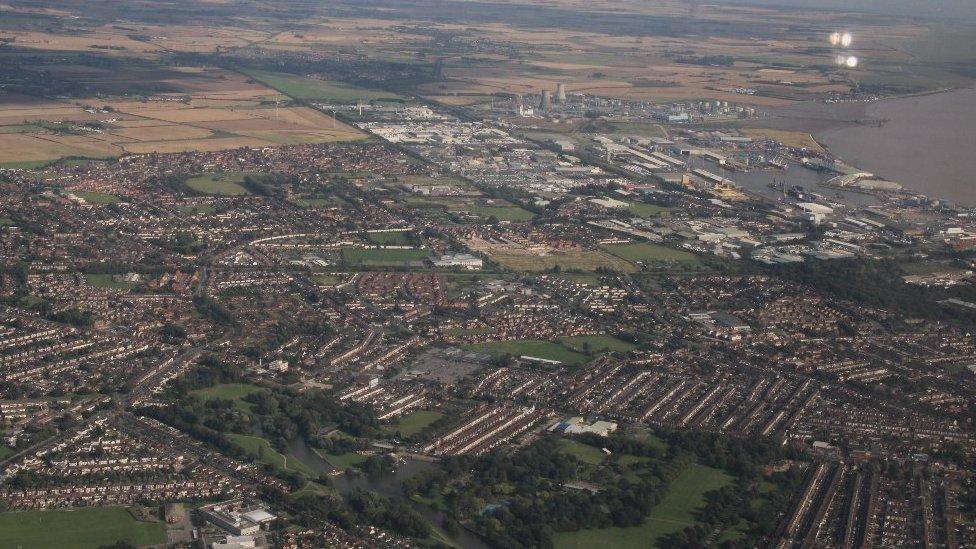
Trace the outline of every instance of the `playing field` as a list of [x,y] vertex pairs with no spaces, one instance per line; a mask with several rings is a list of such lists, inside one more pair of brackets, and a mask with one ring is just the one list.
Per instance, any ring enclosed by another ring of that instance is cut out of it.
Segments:
[[205,401],[220,399],[240,400],[247,395],[258,392],[262,389],[255,385],[239,383],[227,383],[225,384],[220,384],[204,389],[195,390],[191,393]]
[[642,525],[638,527],[593,529],[570,532],[557,533],[554,537],[554,546],[559,549],[581,549],[602,546],[622,549],[656,547],[663,537],[682,530],[695,523],[695,514],[705,503],[704,494],[732,483],[732,477],[720,470],[697,464],[693,464],[683,471],[671,482],[668,493],[661,502],[655,507]]
[[603,462],[607,456],[601,449],[569,439],[562,439],[559,444],[561,450],[576,457],[582,462],[593,465],[597,465]]
[[430,255],[430,251],[422,249],[387,249],[343,248],[342,253],[343,260],[350,264],[368,266],[403,266],[415,262],[421,261]]
[[522,341],[498,341],[466,345],[465,347],[475,351],[488,353],[495,356],[509,354],[517,356],[526,356],[548,360],[554,360],[573,366],[585,363],[589,359],[584,355],[573,351],[557,343],[538,340],[524,340]]
[[669,214],[670,209],[662,206],[640,202],[630,202],[627,209],[633,215],[643,218],[651,218]]
[[472,205],[469,209],[471,212],[482,217],[487,218],[493,217],[501,221],[514,221],[519,222],[532,220],[534,214],[522,208],[515,206],[486,206]]
[[116,203],[122,200],[118,196],[110,194],[94,192],[80,191],[74,191],[71,193],[89,203],[102,204]]
[[125,540],[137,546],[165,543],[165,525],[161,522],[138,522],[124,508],[118,507],[84,508],[65,511],[33,511],[0,513],[0,547],[8,548],[39,549],[55,548],[62,549],[89,549]]
[[114,280],[113,275],[107,274],[89,274],[84,276],[88,284],[95,287],[108,289],[127,290],[132,288],[134,284],[127,282]]
[[560,341],[568,346],[575,348],[584,349],[589,353],[609,351],[628,352],[637,346],[608,335],[591,335],[589,336],[579,336],[564,338]]
[[603,247],[610,253],[621,258],[629,261],[650,262],[697,262],[698,258],[693,253],[664,246],[647,243],[631,243],[627,244],[613,244]]
[[438,412],[427,410],[418,410],[402,417],[390,425],[391,429],[400,433],[405,436],[411,436],[422,431],[427,427],[443,417],[445,415]]
[[186,181],[186,185],[190,188],[201,193],[214,195],[237,196],[249,194],[247,190],[243,187],[240,184],[248,174],[240,172],[228,172],[230,173],[212,174],[206,174],[191,178]]

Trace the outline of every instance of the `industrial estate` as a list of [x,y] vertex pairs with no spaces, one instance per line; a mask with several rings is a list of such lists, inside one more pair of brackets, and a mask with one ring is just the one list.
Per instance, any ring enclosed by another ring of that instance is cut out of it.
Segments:
[[[809,104],[852,109],[887,97],[962,85],[970,78],[952,61],[931,58],[932,26],[910,19],[860,13],[858,33],[846,12],[631,2],[521,4],[517,2],[334,2],[56,2],[14,0],[0,11],[0,547],[98,548],[543,547],[899,547],[976,547],[976,211],[858,167],[814,140],[811,129],[784,126],[783,110]],[[958,51],[969,29],[938,28],[957,39],[938,52]]]

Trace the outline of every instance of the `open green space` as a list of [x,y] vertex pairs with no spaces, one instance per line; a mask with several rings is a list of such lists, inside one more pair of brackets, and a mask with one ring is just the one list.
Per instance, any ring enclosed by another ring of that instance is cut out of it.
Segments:
[[430,251],[423,249],[384,249],[378,248],[372,249],[347,247],[342,249],[342,257],[345,262],[353,265],[376,266],[403,266],[413,262],[421,261],[430,255]]
[[50,160],[38,160],[36,161],[17,161],[0,163],[0,168],[5,169],[21,169],[25,170],[42,168],[47,166],[53,162]]
[[103,193],[83,191],[72,191],[72,194],[90,203],[101,204],[108,204],[120,202],[121,198],[115,195]]
[[312,277],[312,279],[316,284],[324,286],[334,286],[340,282],[339,278],[337,276],[329,274],[320,274]]
[[512,221],[519,222],[528,221],[535,217],[533,213],[517,206],[487,206],[473,205],[468,209],[474,214],[486,218],[494,217],[500,221]]
[[33,511],[0,513],[0,547],[28,549],[86,549],[113,544],[120,540],[126,540],[136,546],[160,544],[165,543],[165,524],[161,522],[139,522],[122,507],[95,507],[69,510],[45,511]]
[[322,80],[284,73],[265,71],[248,71],[247,74],[256,80],[289,96],[306,100],[335,102],[340,103],[354,103],[360,100],[371,101],[383,100],[398,101],[403,99],[394,93],[357,87],[341,82]]
[[636,348],[636,345],[624,341],[612,336],[606,335],[591,335],[587,336],[578,336],[563,338],[561,342],[573,348],[581,349],[589,353],[611,351],[626,352]]
[[8,457],[14,454],[15,452],[14,450],[4,445],[0,445],[0,460],[6,459]]
[[16,222],[9,218],[4,217],[0,217],[0,227],[8,226],[12,226],[16,225]]
[[273,448],[269,442],[263,438],[252,436],[228,433],[225,436],[232,442],[244,450],[255,459],[279,469],[303,473],[312,476],[313,472],[303,463],[295,457],[283,455]]
[[330,454],[318,449],[314,449],[314,452],[340,470],[344,470],[348,468],[353,467],[363,462],[367,459],[365,456],[352,452],[344,454]]
[[629,261],[650,262],[670,262],[693,263],[698,262],[697,256],[691,252],[649,243],[639,242],[641,243],[615,244],[604,246],[605,250],[616,256]]
[[203,214],[207,214],[211,213],[215,210],[214,206],[207,204],[191,204],[189,205],[181,206],[177,208],[179,212],[189,215]]
[[243,383],[225,383],[202,389],[192,391],[192,393],[206,402],[211,400],[220,399],[241,400],[246,396],[258,392],[263,389],[255,385]]
[[379,245],[410,245],[411,243],[408,231],[391,231],[389,232],[374,232],[368,233],[368,239],[372,242]]
[[484,352],[496,356],[508,354],[519,356],[526,356],[548,360],[555,360],[567,365],[574,366],[582,364],[588,360],[587,356],[573,351],[558,343],[539,340],[524,340],[520,341],[498,341],[465,345],[466,348],[479,352]]
[[224,172],[226,173],[205,174],[190,178],[186,180],[187,187],[201,193],[213,195],[233,196],[237,196],[249,194],[247,190],[240,184],[248,174],[244,172]]
[[607,456],[601,449],[596,447],[573,440],[567,439],[560,440],[560,449],[565,452],[574,456],[582,462],[593,465],[597,465],[603,462]]
[[132,288],[134,284],[129,282],[119,281],[115,280],[111,274],[86,274],[85,278],[88,284],[95,287],[109,289],[127,290]]
[[670,214],[670,209],[666,207],[656,205],[642,202],[629,202],[627,208],[630,213],[638,217],[645,218],[650,218],[663,216]]
[[667,494],[658,505],[653,508],[649,516],[641,526],[623,528],[617,527],[557,533],[554,537],[554,547],[561,549],[578,549],[604,546],[619,549],[656,547],[665,536],[678,532],[695,523],[695,514],[705,503],[704,494],[721,488],[732,482],[733,478],[720,470],[698,464],[693,464],[680,473],[670,484]]
[[390,429],[400,433],[405,436],[411,436],[420,432],[440,419],[445,416],[442,413],[428,410],[418,410],[402,417],[390,425]]

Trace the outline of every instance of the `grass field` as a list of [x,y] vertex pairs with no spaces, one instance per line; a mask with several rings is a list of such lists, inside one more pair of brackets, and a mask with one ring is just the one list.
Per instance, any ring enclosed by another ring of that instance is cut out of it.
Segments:
[[353,467],[365,461],[366,457],[356,453],[352,452],[344,454],[330,454],[314,448],[314,452],[340,470],[344,470],[350,467]]
[[678,532],[695,523],[695,514],[704,504],[704,494],[732,483],[732,477],[720,470],[698,464],[694,464],[683,471],[671,483],[668,493],[661,502],[655,507],[642,525],[636,527],[595,529],[558,533],[554,537],[554,547],[561,549],[579,549],[603,546],[620,549],[656,547],[665,536]]
[[243,187],[240,184],[248,174],[241,172],[230,172],[218,174],[206,174],[191,178],[186,181],[186,185],[190,188],[201,193],[214,195],[233,196],[237,196],[249,194],[247,190]]
[[628,352],[637,346],[608,335],[593,335],[591,336],[579,336],[564,338],[560,341],[564,344],[574,348],[587,348],[589,353],[611,351]]
[[120,202],[121,198],[115,195],[103,193],[82,191],[74,191],[71,193],[89,203],[102,204],[108,204]]
[[565,452],[574,456],[582,462],[593,465],[597,465],[603,462],[606,456],[602,450],[598,448],[572,440],[566,439],[560,440],[560,449]]
[[408,237],[408,231],[396,231],[394,232],[380,232],[368,233],[369,240],[374,243],[380,245],[410,245],[411,243]]
[[403,266],[413,262],[421,261],[430,255],[429,250],[419,249],[376,249],[354,248],[342,248],[342,257],[345,262],[355,265],[372,266]]
[[263,71],[249,71],[249,75],[256,80],[287,95],[301,99],[319,101],[327,101],[341,103],[353,103],[361,99],[366,101],[379,100],[400,100],[400,96],[392,93],[379,90],[371,90],[357,87],[340,82],[313,79],[291,74]]
[[12,226],[17,225],[15,221],[9,218],[4,217],[0,217],[0,227]]
[[519,222],[528,221],[535,217],[533,213],[516,206],[486,206],[472,205],[469,209],[472,213],[485,218],[493,217],[501,221],[512,221]]
[[12,455],[16,452],[12,449],[3,445],[0,445],[0,460],[5,459],[11,455]]
[[422,431],[427,427],[443,417],[445,415],[437,411],[422,410],[418,410],[402,417],[390,425],[391,430],[399,432],[405,436],[411,436]]
[[696,255],[690,252],[664,246],[647,243],[632,243],[628,244],[611,244],[604,247],[607,251],[616,256],[629,261],[650,262],[671,262],[694,263],[699,261]]
[[283,455],[273,448],[269,442],[263,438],[252,436],[228,433],[224,435],[232,442],[243,449],[254,458],[260,461],[279,469],[303,473],[310,476],[315,475],[307,466],[295,457]]
[[670,209],[662,206],[640,202],[630,202],[627,208],[629,212],[635,216],[643,218],[650,218],[663,216],[669,214]]
[[525,340],[521,341],[498,341],[466,345],[465,347],[475,351],[488,353],[497,356],[508,354],[519,356],[527,356],[549,360],[556,360],[568,365],[574,366],[582,364],[588,360],[587,356],[573,351],[557,343],[538,340]]
[[227,383],[225,384],[220,384],[204,389],[195,390],[191,393],[206,401],[217,399],[223,399],[240,400],[247,395],[258,392],[262,389],[255,385],[239,383]]
[[132,288],[134,284],[129,282],[117,281],[113,279],[113,275],[107,274],[89,274],[84,276],[88,284],[95,287],[108,289],[127,290]]
[[137,546],[165,543],[165,525],[161,522],[138,522],[122,507],[105,507],[101,508],[84,508],[67,511],[33,511],[0,513],[0,547],[30,549],[56,548],[61,549],[87,549],[111,544],[124,539]]

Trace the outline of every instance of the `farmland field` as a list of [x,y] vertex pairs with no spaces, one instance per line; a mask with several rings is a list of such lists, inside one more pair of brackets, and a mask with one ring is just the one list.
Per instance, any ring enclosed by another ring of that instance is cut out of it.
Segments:
[[265,71],[248,71],[249,75],[256,80],[287,95],[301,99],[319,101],[342,102],[348,103],[360,100],[370,101],[375,100],[397,100],[402,99],[395,94],[383,91],[360,88],[340,82],[335,82],[309,78],[291,74]]
[[69,511],[33,511],[0,513],[0,547],[31,549],[57,548],[62,549],[86,549],[111,544],[124,539],[137,546],[165,543],[165,525],[161,522],[138,522],[122,507],[77,508]]

